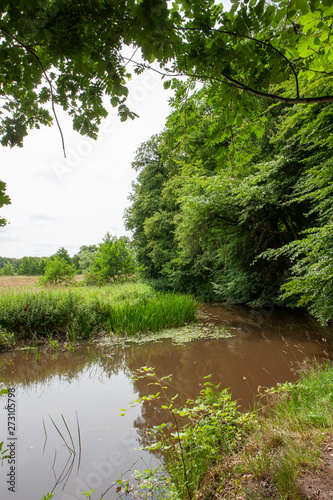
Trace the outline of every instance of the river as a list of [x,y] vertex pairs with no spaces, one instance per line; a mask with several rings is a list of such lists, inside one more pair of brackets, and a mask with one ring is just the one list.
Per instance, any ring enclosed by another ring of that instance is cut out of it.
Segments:
[[[130,402],[152,391],[145,380],[132,380],[132,372],[142,366],[154,367],[158,376],[172,374],[173,390],[179,394],[179,404],[183,404],[188,397],[194,397],[199,393],[205,376],[212,374],[211,380],[223,388],[228,387],[242,408],[246,409],[252,406],[258,388],[296,380],[300,365],[306,360],[323,361],[328,356],[331,340],[331,329],[322,327],[304,313],[267,310],[255,311],[240,307],[204,306],[201,311],[200,336],[196,338],[190,336],[158,339],[154,336],[151,342],[110,344],[82,343],[76,349],[60,347],[40,354],[36,349],[11,351],[0,355],[0,376],[4,385],[13,388],[15,431],[13,439],[8,436],[8,410],[5,396],[0,397],[0,440],[12,446],[15,463],[11,471],[7,459],[0,468],[1,499],[39,500],[51,490],[56,500],[77,500],[85,498],[80,492],[95,489],[92,499],[100,499],[101,494],[107,491],[104,500],[118,498],[114,482],[121,477],[130,478],[134,469],[142,470],[159,464],[157,458],[147,452],[137,449],[149,442],[148,429],[167,418],[157,401],[148,401],[128,409]],[[10,472],[15,486],[15,496],[9,489]],[[223,331],[225,335],[216,335],[216,331]],[[127,409],[124,416],[121,409]]]

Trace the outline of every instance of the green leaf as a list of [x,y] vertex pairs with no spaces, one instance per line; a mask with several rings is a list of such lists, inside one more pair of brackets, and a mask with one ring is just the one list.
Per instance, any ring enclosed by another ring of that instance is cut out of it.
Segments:
[[118,106],[119,102],[119,97],[117,96],[113,96],[110,101],[112,106],[114,107]]
[[301,14],[305,14],[310,11],[310,6],[308,0],[296,0],[296,7],[303,13]]

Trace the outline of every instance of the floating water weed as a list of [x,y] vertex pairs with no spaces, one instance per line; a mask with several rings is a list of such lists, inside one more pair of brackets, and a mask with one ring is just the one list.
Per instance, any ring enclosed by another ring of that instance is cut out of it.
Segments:
[[106,336],[102,339],[97,341],[100,346],[112,346],[115,342],[117,345],[136,344],[146,344],[152,342],[156,343],[161,342],[166,339],[170,339],[175,345],[182,345],[200,339],[232,339],[235,335],[227,329],[219,325],[215,325],[208,328],[200,322],[199,323],[191,324],[175,328],[171,328],[163,329],[158,332],[149,332],[145,334],[125,336],[123,337],[110,337]]

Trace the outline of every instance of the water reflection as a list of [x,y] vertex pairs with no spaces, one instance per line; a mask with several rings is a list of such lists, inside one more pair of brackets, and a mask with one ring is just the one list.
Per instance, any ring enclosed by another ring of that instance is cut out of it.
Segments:
[[[100,349],[84,343],[76,352],[47,352],[36,362],[33,352],[20,351],[2,354],[0,358],[1,377],[4,384],[16,387],[18,396],[17,407],[18,429],[18,498],[38,500],[59,482],[53,493],[58,500],[84,498],[79,491],[95,489],[96,499],[138,460],[134,468],[143,469],[157,461],[146,452],[134,450],[140,445],[146,445],[151,440],[147,429],[169,418],[156,401],[146,401],[140,406],[128,410],[122,418],[119,409],[128,407],[129,401],[149,394],[153,389],[142,379],[134,381],[130,378],[133,371],[144,365],[155,367],[158,377],[172,373],[173,390],[179,394],[179,404],[183,404],[188,397],[194,398],[201,390],[204,375],[212,374],[212,382],[231,389],[234,398],[244,407],[251,405],[258,386],[269,386],[288,380],[296,380],[298,364],[307,358],[319,360],[325,359],[327,347],[330,343],[330,329],[324,329],[303,315],[268,311],[252,312],[244,308],[233,310],[210,306],[203,309],[205,327],[212,323],[222,324],[233,333],[234,337],[223,339],[202,339],[182,345],[176,345],[170,339],[161,342]],[[82,451],[80,462],[77,452],[69,475],[65,468],[66,481],[58,482],[70,454],[56,426],[71,444],[64,420],[72,436],[77,451],[79,447],[76,414],[79,422]],[[0,468],[1,499],[13,498],[6,488],[7,464]],[[6,429],[6,413],[0,403],[0,429]],[[114,487],[104,497],[117,498]]]

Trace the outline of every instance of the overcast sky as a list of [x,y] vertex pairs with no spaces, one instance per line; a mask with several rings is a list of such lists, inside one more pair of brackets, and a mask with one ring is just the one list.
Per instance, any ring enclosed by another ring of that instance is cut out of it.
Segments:
[[121,123],[116,110],[110,106],[111,113],[104,122],[97,142],[92,140],[73,131],[71,121],[59,108],[58,115],[66,141],[67,159],[64,158],[58,129],[55,125],[30,132],[24,143],[24,147],[11,149],[0,146],[1,162],[1,172],[0,177],[7,185],[7,193],[11,199],[11,204],[0,209],[0,216],[6,218],[9,224],[0,230],[0,256],[11,257],[34,256],[48,256],[56,252],[58,248],[65,247],[72,256],[78,251],[80,246],[100,243],[106,232],[119,236],[126,234],[123,223],[124,209],[129,205],[128,196],[135,173],[131,168],[131,163],[134,159],[136,149],[153,134],[159,132],[163,129],[166,117],[170,111],[167,103],[171,93],[163,89],[162,82],[157,74],[147,71],[142,75],[134,77],[130,84],[129,107],[141,117]]

